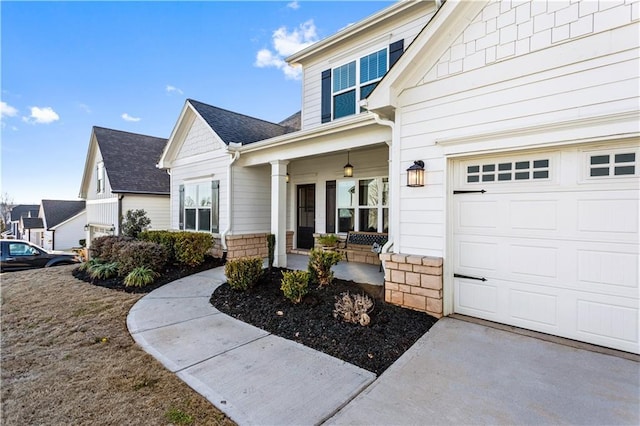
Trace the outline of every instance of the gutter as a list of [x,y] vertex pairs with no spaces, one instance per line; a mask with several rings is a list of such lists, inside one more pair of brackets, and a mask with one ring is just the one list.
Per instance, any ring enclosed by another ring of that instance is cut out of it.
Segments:
[[239,150],[235,149],[232,154],[230,151],[231,158],[227,168],[227,226],[225,230],[221,233],[221,243],[223,250],[223,259],[227,259],[226,258],[228,247],[226,243],[226,238],[228,234],[231,230],[232,222],[232,178],[232,165],[241,155]]

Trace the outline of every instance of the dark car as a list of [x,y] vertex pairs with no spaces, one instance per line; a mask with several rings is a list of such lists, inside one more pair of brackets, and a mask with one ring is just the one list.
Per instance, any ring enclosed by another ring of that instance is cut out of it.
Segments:
[[45,250],[29,242],[20,240],[4,239],[0,241],[0,272],[22,270],[80,263],[81,261],[77,255],[73,253],[50,251]]

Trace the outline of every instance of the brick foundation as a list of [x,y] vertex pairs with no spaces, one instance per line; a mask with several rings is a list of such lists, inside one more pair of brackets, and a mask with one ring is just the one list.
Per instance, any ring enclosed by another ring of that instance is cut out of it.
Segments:
[[286,231],[286,253],[291,253],[293,249],[293,241],[294,231]]
[[226,237],[227,249],[227,260],[243,257],[258,256],[263,258],[268,256],[268,252],[267,239],[268,233],[262,233],[258,234],[229,235]]
[[425,312],[437,318],[443,317],[443,301],[442,297],[443,289],[443,258],[387,253],[382,253],[380,258],[384,265],[385,275],[385,301],[393,304],[412,309]]

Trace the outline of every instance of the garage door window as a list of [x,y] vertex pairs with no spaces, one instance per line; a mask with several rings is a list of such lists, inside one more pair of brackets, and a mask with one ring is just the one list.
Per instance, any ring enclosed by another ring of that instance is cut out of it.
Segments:
[[467,183],[490,182],[527,181],[545,179],[549,179],[549,159],[539,159],[535,160],[530,160],[480,164],[467,166],[467,175],[466,179]]
[[631,152],[629,153],[603,154],[590,155],[589,168],[591,177],[620,176],[632,176],[636,174],[636,152]]

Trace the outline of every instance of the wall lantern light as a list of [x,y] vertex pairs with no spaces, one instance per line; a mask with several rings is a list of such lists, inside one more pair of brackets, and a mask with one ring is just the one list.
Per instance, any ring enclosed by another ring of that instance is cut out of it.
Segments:
[[289,183],[290,179],[290,175],[288,172],[286,175],[286,183]]
[[407,169],[407,187],[423,187],[425,183],[424,176],[425,172],[424,167],[424,161],[418,160],[413,162],[415,163]]
[[353,175],[353,166],[350,164],[349,159],[349,150],[347,153],[348,155],[348,159],[347,163],[344,167],[344,177],[352,177]]

